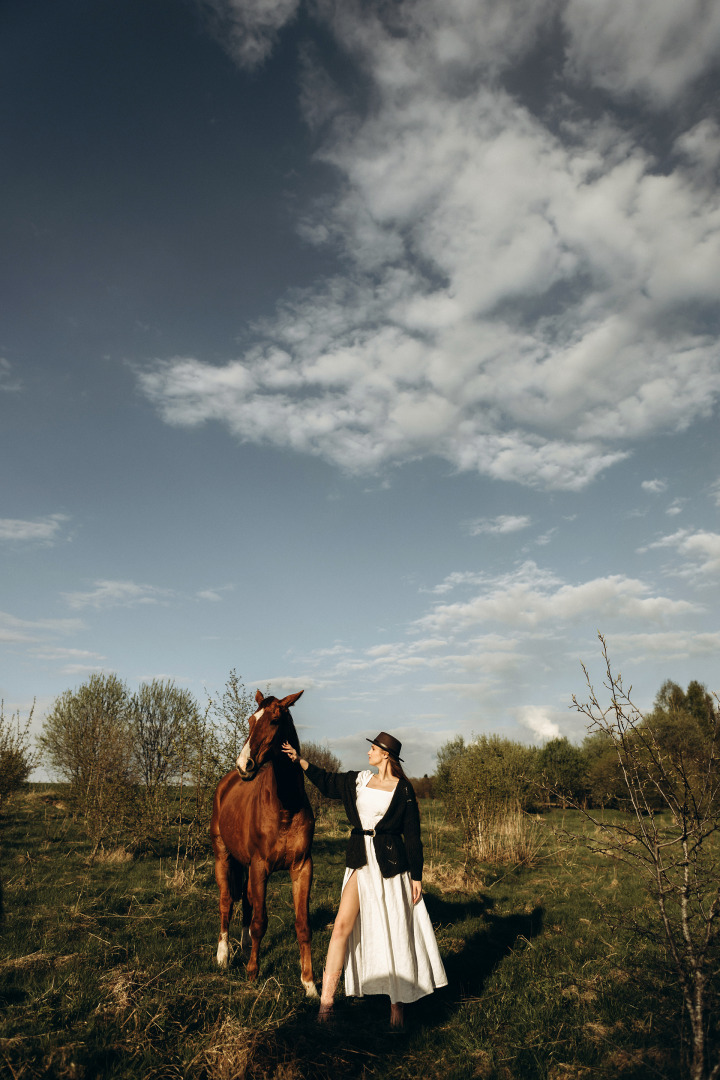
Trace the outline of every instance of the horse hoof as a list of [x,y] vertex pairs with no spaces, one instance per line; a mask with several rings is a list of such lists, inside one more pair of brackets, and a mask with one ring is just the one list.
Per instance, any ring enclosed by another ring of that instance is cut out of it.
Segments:
[[314,981],[301,980],[302,984],[305,989],[306,995],[309,998],[317,999],[318,995],[317,989]]

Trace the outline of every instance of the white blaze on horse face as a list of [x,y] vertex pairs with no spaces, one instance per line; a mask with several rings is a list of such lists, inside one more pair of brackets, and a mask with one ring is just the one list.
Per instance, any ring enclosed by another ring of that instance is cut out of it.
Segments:
[[[245,772],[250,753],[250,739],[249,737],[236,761],[236,766],[241,773]],[[249,719],[255,721],[259,720],[265,709],[261,709]]]
[[227,932],[221,933],[216,957],[218,966],[225,967],[228,965],[229,955],[229,935]]

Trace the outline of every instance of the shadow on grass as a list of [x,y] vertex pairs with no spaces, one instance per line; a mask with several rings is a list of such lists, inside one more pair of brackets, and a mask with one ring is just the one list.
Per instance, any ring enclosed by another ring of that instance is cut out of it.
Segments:
[[402,1059],[415,1032],[444,1026],[467,998],[481,996],[489,977],[521,939],[531,939],[542,932],[544,910],[539,906],[529,914],[493,915],[493,902],[490,897],[449,899],[430,895],[425,898],[433,923],[461,934],[465,923],[470,932],[452,939],[459,949],[443,959],[449,985],[405,1008],[406,1030],[400,1038],[389,1030],[389,1005],[387,996],[367,996],[361,999],[338,999],[333,1024],[316,1025],[317,1002],[304,1002],[299,1011],[276,1031],[274,1053],[282,1058],[286,1054],[300,1060],[309,1071],[305,1075],[321,1080],[341,1074],[347,1077],[371,1076],[378,1069],[384,1072],[393,1059]]

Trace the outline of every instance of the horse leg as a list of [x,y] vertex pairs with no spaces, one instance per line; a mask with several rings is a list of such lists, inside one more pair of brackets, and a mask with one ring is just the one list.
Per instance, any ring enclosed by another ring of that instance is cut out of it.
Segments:
[[308,997],[318,997],[313,977],[311,951],[311,932],[309,918],[309,902],[313,871],[312,858],[308,856],[303,862],[291,869],[292,892],[295,911],[295,928],[300,951],[301,981]]
[[246,968],[248,980],[252,981],[256,979],[259,971],[259,948],[267,928],[268,922],[266,906],[266,894],[268,871],[263,861],[259,860],[253,860],[249,869],[248,897],[252,908],[252,916],[250,924],[251,948],[250,956]]
[[250,927],[253,910],[251,903],[248,896],[249,876],[248,867],[237,864],[239,872],[239,890],[236,898],[241,899],[242,909],[241,956],[247,961],[250,957],[251,947]]
[[233,911],[234,901],[231,884],[231,856],[224,842],[218,833],[211,837],[215,856],[215,876],[220,894],[219,902],[220,914],[220,932],[216,960],[219,967],[227,967],[230,953],[229,946],[229,926]]

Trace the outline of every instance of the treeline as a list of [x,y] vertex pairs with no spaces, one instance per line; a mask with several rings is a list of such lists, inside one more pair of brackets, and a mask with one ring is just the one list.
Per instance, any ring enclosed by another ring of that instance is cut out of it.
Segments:
[[467,744],[461,736],[449,741],[440,749],[434,787],[436,795],[444,800],[447,812],[465,824],[467,836],[477,831],[479,813],[497,809],[538,810],[549,805],[577,805],[586,807],[627,809],[629,804],[628,769],[641,770],[645,776],[648,805],[661,807],[664,801],[659,775],[681,762],[684,773],[714,768],[720,749],[717,745],[717,703],[702,684],[693,680],[685,691],[672,681],[666,681],[657,695],[652,711],[644,715],[638,728],[619,741],[608,729],[591,732],[578,747],[565,738],[556,738],[537,748],[495,735],[482,735]]
[[[190,860],[207,851],[212,799],[218,781],[232,768],[249,734],[248,721],[257,704],[233,668],[223,689],[201,707],[191,692],[166,679],[143,682],[134,693],[114,674],[92,674],[84,684],[59,696],[48,713],[34,747],[30,735],[32,711],[23,723],[18,713],[7,717],[0,703],[0,813],[5,802],[24,786],[35,766],[40,766],[67,784],[67,801],[91,841],[91,858],[103,850],[122,848],[136,853],[146,850]],[[302,752],[322,768],[338,771],[342,763],[325,745],[305,741]],[[326,812],[327,802],[307,779],[305,786],[316,816]]]
[[[133,692],[115,675],[92,675],[83,685],[56,698],[34,748],[29,733],[32,711],[24,724],[17,713],[7,718],[0,704],[0,812],[9,796],[24,784],[35,766],[42,766],[66,782],[72,810],[84,823],[94,851],[113,846],[167,851],[170,834],[178,857],[194,857],[206,848],[212,797],[219,778],[231,769],[248,735],[247,721],[256,704],[234,669],[223,690],[201,707],[190,692],[167,680],[151,680]],[[670,680],[662,685],[654,704],[632,735],[618,741],[609,727],[593,732],[578,747],[565,738],[556,738],[538,748],[495,735],[484,735],[466,743],[462,736],[449,741],[439,750],[436,775],[412,780],[419,797],[441,797],[450,816],[463,823],[471,844],[494,830],[520,827],[518,815],[552,805],[628,808],[628,768],[641,768],[646,779],[648,805],[663,804],[662,776],[670,775],[679,765],[684,775],[714,766],[720,747],[710,745],[718,729],[716,703],[701,683],[692,681],[686,691]],[[327,747],[305,742],[303,754],[326,769],[339,769],[340,761]],[[325,802],[309,782],[307,791],[316,814],[324,813]]]
[[82,821],[92,844],[92,856],[102,849],[122,846],[135,851],[147,848],[167,854],[171,835],[176,855],[191,858],[207,848],[207,831],[213,793],[219,779],[232,767],[248,735],[247,719],[254,709],[254,701],[233,669],[223,690],[201,707],[191,693],[168,679],[142,683],[134,694],[115,674],[92,674],[84,684],[59,696],[46,716],[33,761],[68,784],[67,798],[75,815]]

